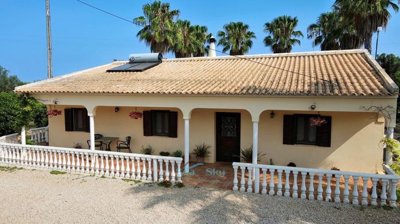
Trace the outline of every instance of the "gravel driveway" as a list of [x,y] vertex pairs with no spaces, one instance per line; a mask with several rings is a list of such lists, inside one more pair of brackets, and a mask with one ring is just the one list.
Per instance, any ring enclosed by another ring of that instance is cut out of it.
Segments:
[[274,197],[249,194],[235,194],[231,191],[224,191],[212,189],[191,187],[175,188],[166,188],[151,184],[129,182],[118,179],[104,178],[74,174],[52,175],[48,171],[30,170],[15,170],[11,172],[2,170],[0,174],[0,223],[400,223],[400,209],[382,209],[354,207],[350,205],[336,205],[332,203],[296,200],[282,197]]

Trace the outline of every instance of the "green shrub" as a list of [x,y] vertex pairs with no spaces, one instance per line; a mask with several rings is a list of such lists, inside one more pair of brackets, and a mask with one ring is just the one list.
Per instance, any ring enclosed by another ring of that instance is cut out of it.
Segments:
[[147,146],[143,147],[145,146],[142,146],[142,150],[141,151],[142,153],[147,155],[151,155],[153,154],[153,150],[152,146],[148,145]]
[[173,152],[172,155],[174,157],[182,158],[181,157],[183,156],[183,152],[181,150],[177,150]]
[[208,156],[210,152],[209,153],[209,148],[210,150],[211,146],[204,143],[203,143],[199,145],[196,145],[194,150],[193,150],[195,155],[196,155],[197,158],[204,158]]
[[162,156],[170,156],[170,153],[168,152],[161,151],[159,154]]
[[[247,163],[251,163],[252,162],[252,158],[253,146],[249,146],[251,147],[246,147],[241,149],[241,156],[240,156],[243,161]],[[257,156],[257,161],[259,162],[261,158],[265,156],[265,154],[258,153]]]

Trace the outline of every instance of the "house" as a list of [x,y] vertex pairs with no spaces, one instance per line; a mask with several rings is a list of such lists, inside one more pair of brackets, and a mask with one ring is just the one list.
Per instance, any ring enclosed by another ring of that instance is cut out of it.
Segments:
[[[190,154],[196,145],[205,143],[211,146],[210,155],[205,161],[209,163],[240,161],[240,148],[253,147],[253,163],[273,164],[285,166],[290,163],[303,167],[329,169],[335,167],[341,170],[374,173],[382,171],[383,151],[380,142],[386,132],[391,137],[395,125],[398,87],[370,55],[364,50],[335,51],[260,55],[174,59],[165,59],[156,62],[140,61],[119,61],[62,76],[17,87],[15,92],[30,95],[44,103],[57,115],[49,117],[49,145],[72,148],[76,142],[95,151],[95,133],[119,138],[132,137],[131,148],[138,153],[142,146],[151,145],[157,154],[161,151],[174,151],[180,149],[184,152],[185,172],[189,169]],[[115,151],[115,140],[109,148]],[[90,146],[85,143],[91,139]]]

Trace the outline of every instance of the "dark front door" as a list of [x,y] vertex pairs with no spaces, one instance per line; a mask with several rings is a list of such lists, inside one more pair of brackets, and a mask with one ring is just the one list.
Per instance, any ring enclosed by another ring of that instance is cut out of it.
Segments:
[[241,118],[240,113],[222,113],[218,112],[216,115],[216,147],[217,161],[221,161],[232,162],[240,161],[240,130]]

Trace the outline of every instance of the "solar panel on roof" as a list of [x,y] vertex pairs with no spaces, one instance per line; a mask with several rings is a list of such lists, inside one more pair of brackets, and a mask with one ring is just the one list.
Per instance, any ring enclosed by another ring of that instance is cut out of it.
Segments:
[[161,63],[159,62],[147,62],[145,63],[129,63],[110,69],[106,71],[108,72],[140,72],[149,69]]

